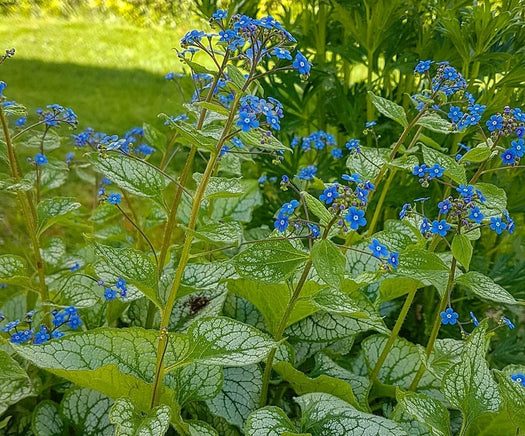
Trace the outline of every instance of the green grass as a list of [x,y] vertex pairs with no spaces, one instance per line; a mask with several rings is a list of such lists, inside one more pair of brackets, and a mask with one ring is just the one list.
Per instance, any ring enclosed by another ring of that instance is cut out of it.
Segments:
[[[177,114],[181,112],[182,97],[179,88],[172,82],[168,82],[163,78],[168,71],[182,72],[182,67],[174,49],[187,29],[140,28],[125,23],[90,21],[87,17],[70,20],[47,18],[27,18],[9,17],[0,22],[0,51],[14,46],[17,55],[0,66],[0,79],[9,84],[4,93],[7,97],[25,105],[31,113],[37,108],[54,102],[71,108],[78,114],[81,128],[88,126],[107,133],[121,133],[134,126],[147,122],[160,126],[157,113]],[[191,94],[190,83],[183,82],[187,97]]]

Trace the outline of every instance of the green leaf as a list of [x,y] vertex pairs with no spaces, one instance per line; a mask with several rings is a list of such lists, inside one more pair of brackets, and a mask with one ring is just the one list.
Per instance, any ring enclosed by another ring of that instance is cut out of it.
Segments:
[[[49,190],[57,188],[61,186],[66,182],[68,177],[69,169],[68,165],[64,162],[50,160],[49,163],[41,167],[41,172],[40,181],[42,190]],[[32,171],[30,177],[33,178],[35,173]]]
[[218,198],[214,200],[211,216],[212,219],[217,221],[226,217],[239,221],[246,222],[250,222],[252,219],[252,213],[254,208],[263,204],[261,192],[257,180],[240,180],[240,186],[243,193],[239,196],[227,198]]
[[406,432],[402,429],[398,423],[388,419],[374,415],[361,412],[342,400],[326,393],[310,393],[295,399],[300,406],[302,411],[301,428],[302,432],[309,432],[313,436],[322,436],[326,435],[335,436],[362,435],[373,436],[407,436]]
[[252,129],[247,132],[240,131],[238,135],[241,140],[245,145],[253,147],[257,149],[267,150],[274,151],[280,150],[291,151],[291,149],[283,144],[274,136],[267,136],[266,131],[258,129]]
[[61,144],[61,139],[59,135],[55,132],[51,130],[47,130],[43,142],[42,139],[43,133],[41,132],[32,134],[24,141],[21,144],[27,147],[37,149],[40,151],[42,147],[45,152],[60,148]]
[[160,301],[157,289],[157,270],[155,264],[143,252],[129,248],[116,248],[100,244],[95,244],[95,253],[100,256],[99,260],[95,263],[94,268],[98,276],[106,282],[116,281],[119,277],[125,279],[127,283],[134,285],[147,297],[152,301],[160,308],[162,308],[162,302]]
[[445,175],[449,177],[454,181],[459,184],[467,184],[465,168],[457,163],[453,158],[438,151],[428,147],[422,145],[423,158],[425,163],[428,166],[432,166],[436,163],[445,168]]
[[[408,389],[412,382],[416,373],[423,362],[421,357],[422,347],[411,343],[405,339],[398,337],[394,342],[378,374],[378,380],[387,385],[397,386]],[[362,343],[366,364],[371,372],[374,368],[386,344],[388,337],[381,335],[374,335],[365,339]],[[418,390],[432,396],[439,395],[440,381],[426,370],[419,384]]]
[[245,430],[246,436],[281,436],[286,432],[290,432],[290,434],[296,431],[295,427],[283,410],[275,406],[267,406],[251,413],[246,421],[246,425]]
[[385,116],[395,121],[405,127],[409,126],[408,125],[406,114],[404,108],[391,101],[384,98],[376,95],[372,92],[368,90],[368,95],[374,105],[379,112]]
[[[335,288],[329,287],[324,287],[312,297],[312,303],[319,308],[332,313],[359,318],[369,318],[372,311],[372,318],[374,310],[370,311],[370,306],[367,307],[367,302],[363,295],[355,289],[348,294]],[[350,282],[346,280],[345,285],[348,285]]]
[[506,304],[518,304],[518,301],[502,287],[496,283],[490,278],[476,271],[472,271],[458,277],[455,281],[455,283],[468,287],[474,294],[483,299]]
[[406,294],[415,288],[417,289],[420,285],[420,282],[407,277],[387,277],[382,280],[379,286],[379,294],[378,301],[383,302],[390,301],[399,297]]
[[480,190],[486,199],[486,201],[479,206],[481,211],[484,215],[486,220],[487,219],[493,216],[498,217],[502,215],[507,206],[507,196],[505,190],[494,185],[489,183],[476,183],[475,188]]
[[56,436],[63,435],[65,431],[65,426],[59,414],[59,407],[57,403],[49,400],[46,400],[38,403],[33,412],[32,421],[32,429],[35,435],[36,436]]
[[202,421],[197,421],[193,420],[191,421],[185,421],[188,425],[189,436],[219,436],[219,434],[213,427]]
[[[234,197],[240,196],[243,192],[240,182],[240,178],[211,177],[206,187],[204,195],[205,199],[215,198]],[[203,175],[200,173],[194,173],[193,178],[197,185],[200,185]]]
[[501,405],[501,399],[497,385],[492,376],[490,370],[484,357],[488,346],[488,339],[486,335],[487,326],[486,319],[469,335],[464,351],[461,356],[461,361],[450,368],[445,375],[442,384],[442,392],[453,407],[458,409],[462,412],[464,420],[463,426],[467,428],[476,418],[486,413],[494,413],[498,411]]
[[6,352],[0,349],[0,416],[4,413],[10,405],[14,404],[26,397],[31,396],[35,394],[32,384],[28,375],[12,357]]
[[[214,262],[210,263],[189,263],[185,268],[181,282],[181,286],[185,288],[186,294],[194,290],[212,290],[217,288],[220,282],[236,275],[234,267],[229,262]],[[161,286],[163,285],[168,289],[173,280],[173,274],[167,274],[162,277],[161,282]]]
[[411,392],[404,392],[397,388],[396,393],[396,397],[400,405],[406,412],[429,428],[433,436],[450,436],[450,419],[448,410],[441,402],[422,394]]
[[452,128],[452,124],[447,120],[441,117],[435,113],[427,113],[422,117],[418,120],[416,124],[434,132],[442,133],[445,134],[449,134],[453,132]]
[[165,135],[161,132],[151,125],[147,123],[143,123],[144,139],[152,146],[160,150],[165,151],[166,147],[167,140]]
[[196,238],[207,242],[231,245],[238,245],[240,242],[243,230],[242,226],[238,221],[232,220],[223,220],[225,221],[209,223],[203,226],[200,226],[195,234]]
[[[156,352],[158,341],[158,332],[139,328],[100,328],[86,332],[72,334],[63,338],[38,345],[11,345],[18,354],[39,367],[81,386],[96,390],[112,398],[127,397],[141,410],[146,411],[150,409],[156,359]],[[166,353],[166,365],[173,364],[189,353],[188,339],[180,335],[173,335]]]
[[8,284],[14,282],[21,277],[24,277],[26,272],[26,264],[24,259],[19,256],[10,254],[6,254],[4,255],[0,255],[0,282]]
[[301,191],[301,195],[304,199],[310,212],[311,212],[320,219],[320,223],[327,224],[332,220],[332,216],[323,203],[305,191]]
[[243,366],[259,362],[267,356],[271,349],[278,345],[269,336],[250,326],[226,317],[211,317],[198,320],[190,326],[187,334],[190,342],[190,351],[183,360],[188,363],[197,362],[204,364],[234,366]]
[[47,238],[44,245],[41,249],[41,254],[44,261],[48,264],[55,267],[57,266],[66,253],[66,246],[65,242],[61,239],[57,237]]
[[288,240],[273,240],[253,244],[233,258],[232,262],[238,274],[245,278],[264,283],[280,283],[293,274],[296,269],[307,259],[308,255],[301,251],[296,250]]
[[322,239],[313,245],[311,252],[312,263],[319,277],[326,283],[336,288],[340,287],[344,278],[346,259],[339,248],[331,241],[324,239]]
[[490,157],[492,152],[490,147],[489,147],[483,143],[468,151],[464,154],[460,160],[461,163],[466,162],[475,162],[475,163],[484,161]]
[[246,78],[245,78],[243,73],[235,66],[231,64],[228,64],[226,69],[229,77],[234,84],[240,89],[242,89],[246,81]]
[[60,218],[72,211],[77,209],[82,205],[71,198],[62,198],[56,197],[47,199],[40,202],[37,207],[38,233],[41,234],[48,228],[60,221]]
[[83,275],[75,275],[71,276],[63,277],[50,285],[51,293],[54,302],[60,305],[67,306],[72,305],[79,308],[91,307],[103,300],[103,293],[104,289],[100,286],[92,279]]
[[388,162],[388,150],[383,148],[379,149],[362,146],[361,148],[360,146],[361,152],[356,155],[350,155],[347,160],[346,165],[351,172],[359,174],[366,180],[374,180],[379,173],[383,165]]
[[114,428],[109,419],[109,411],[113,403],[111,399],[95,391],[84,388],[73,388],[66,393],[63,398],[60,405],[60,413],[67,424],[74,428],[76,434],[87,436],[109,436],[114,434]]
[[213,399],[221,390],[223,382],[223,372],[221,366],[197,364],[193,363],[173,372],[167,376],[166,384],[176,392],[178,399],[178,405],[183,406],[194,401],[201,401]]
[[426,286],[434,286],[441,295],[445,292],[449,273],[449,269],[445,263],[435,254],[424,250],[416,249],[401,254],[399,257],[399,267],[388,276],[391,277],[401,277],[408,278],[420,282]]
[[171,413],[169,407],[164,405],[153,408],[145,417],[134,409],[132,402],[125,398],[118,398],[115,402],[110,412],[110,420],[116,427],[115,432],[116,436],[163,436],[169,428]]
[[496,376],[499,382],[499,386],[500,390],[508,416],[516,427],[525,428],[525,387],[518,382],[513,381],[510,376],[520,374],[525,374],[525,367],[521,366],[511,365],[506,367],[501,371],[496,371]]
[[258,365],[249,365],[249,366],[229,368],[224,368],[224,381],[222,389],[216,397],[206,402],[211,412],[222,417],[231,424],[236,425],[242,429],[249,414],[256,409],[257,409],[262,386],[262,371]]
[[229,110],[223,106],[219,104],[205,101],[204,101],[197,102],[198,105],[208,110],[216,113],[221,115],[225,117],[229,117]]
[[196,127],[189,123],[180,121],[176,122],[171,121],[167,116],[166,119],[169,124],[169,126],[177,131],[182,139],[184,139],[185,144],[191,147],[196,147],[199,149],[203,149],[212,153],[216,153],[217,140],[209,136],[204,135],[201,131],[197,130]]
[[337,378],[322,374],[314,378],[309,377],[302,372],[296,369],[289,362],[279,362],[273,365],[273,369],[281,376],[283,380],[289,383],[294,390],[296,394],[301,395],[314,392],[322,392],[330,394],[341,399],[357,408],[360,407],[357,402],[350,384]]
[[135,195],[152,199],[162,206],[164,205],[162,193],[170,181],[153,168],[144,162],[119,154],[111,154],[104,158],[94,153],[89,155],[89,159],[97,171],[98,171],[121,188]]
[[472,257],[473,249],[472,244],[468,237],[462,234],[456,234],[453,239],[451,249],[453,255],[468,272],[470,262]]
[[[287,285],[283,284],[271,284],[259,283],[244,279],[236,279],[228,281],[228,287],[229,291],[249,301],[260,311],[269,327],[269,331],[274,335],[278,328],[287,306],[290,300],[290,291]],[[307,300],[301,300],[296,303],[287,323],[287,326],[291,325],[300,320],[317,311],[317,308]],[[301,292],[301,296],[309,296],[314,294],[320,287],[314,282],[307,282]]]

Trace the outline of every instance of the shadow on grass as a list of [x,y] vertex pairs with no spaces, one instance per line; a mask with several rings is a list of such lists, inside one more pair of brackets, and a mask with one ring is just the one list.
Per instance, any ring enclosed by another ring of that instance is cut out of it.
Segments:
[[0,66],[0,79],[9,84],[4,93],[9,100],[14,100],[26,106],[30,115],[33,115],[36,108],[55,103],[72,108],[79,117],[79,130],[89,126],[109,134],[121,134],[132,127],[141,126],[144,121],[158,127],[162,127],[162,121],[156,117],[161,111],[172,116],[185,112],[181,104],[192,95],[192,86],[189,79],[182,79],[181,84],[186,97],[182,98],[179,86],[172,81],[166,81],[163,76],[136,69],[114,69],[85,66],[68,63],[49,63],[36,60],[22,59],[14,57]]

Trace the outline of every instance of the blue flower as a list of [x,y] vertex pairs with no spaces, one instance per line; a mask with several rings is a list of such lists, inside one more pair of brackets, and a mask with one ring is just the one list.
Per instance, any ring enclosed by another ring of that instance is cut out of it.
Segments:
[[409,203],[407,203],[403,205],[402,209],[399,214],[399,217],[401,220],[404,219],[407,213],[411,206],[411,204]]
[[52,332],[51,335],[52,338],[57,339],[61,338],[65,336],[65,333],[61,331],[57,330],[56,330]]
[[416,73],[420,73],[421,74],[429,70],[432,63],[432,61],[431,60],[427,60],[425,61],[420,61],[416,66],[414,70]]
[[517,155],[516,151],[514,148],[510,148],[506,150],[500,155],[503,164],[507,165],[511,165],[515,164]]
[[242,141],[237,137],[233,137],[231,141],[235,147],[242,148],[244,147],[244,145]]
[[279,47],[274,47],[272,54],[278,58],[279,59],[283,59],[292,60],[292,57],[289,51]]
[[333,200],[338,197],[339,197],[339,193],[337,191],[337,186],[332,186],[327,188],[326,188],[319,198],[320,200],[325,202],[327,205],[332,204]]
[[471,185],[465,185],[461,184],[456,190],[462,197],[472,197],[474,194],[474,187]]
[[513,381],[519,383],[524,387],[525,387],[525,375],[520,373],[519,373],[515,375],[511,375],[510,377],[512,380]]
[[449,200],[447,199],[445,199],[445,200],[439,203],[438,204],[439,212],[443,214],[447,214],[449,212],[451,204]]
[[442,324],[447,325],[447,324],[454,325],[457,323],[457,320],[459,316],[452,308],[448,308],[444,311],[439,313],[442,319]]
[[175,74],[174,72],[170,72],[168,73],[163,77],[167,80],[173,80],[175,78]]
[[107,197],[107,201],[112,204],[116,205],[121,203],[121,194],[117,193],[112,193]]
[[260,184],[264,184],[268,179],[267,175],[265,175],[261,176],[258,180],[259,185]]
[[423,164],[420,166],[418,165],[414,167],[412,174],[415,175],[416,175],[420,178],[424,177],[426,173],[426,168],[428,167],[424,164]]
[[27,121],[27,117],[25,116],[18,118],[15,122],[15,126],[18,127],[23,127]]
[[472,114],[481,115],[483,114],[486,108],[486,105],[474,104],[472,104],[472,105],[468,107],[468,109]]
[[368,190],[362,188],[358,186],[357,186],[355,190],[355,192],[357,196],[358,199],[366,203],[368,200]]
[[339,159],[343,157],[343,153],[341,149],[339,148],[334,148],[331,150],[331,154],[335,159]]
[[521,158],[524,154],[525,153],[524,146],[524,142],[525,142],[523,138],[519,138],[518,140],[515,140],[511,142],[511,146],[514,151],[515,151],[516,155],[517,156]]
[[293,63],[292,62],[292,66],[302,74],[304,75],[308,75],[310,71],[312,65],[300,51],[297,51],[295,59]]
[[268,117],[267,115],[267,122],[270,126],[272,128],[275,130],[280,130],[279,118],[278,117],[273,115],[269,115]]
[[504,229],[506,229],[507,225],[506,223],[502,222],[501,218],[499,217],[491,217],[490,219],[491,221],[490,228],[495,231],[498,235],[501,234]]
[[370,244],[368,246],[372,251],[373,255],[378,258],[382,256],[386,256],[388,255],[388,251],[386,246],[381,244],[378,239],[374,238]]
[[73,329],[77,329],[81,324],[82,326],[82,322],[79,315],[73,315],[71,316],[70,316],[67,326]]
[[351,150],[355,150],[359,151],[359,147],[360,143],[359,144],[359,139],[350,139],[345,145],[347,149]]
[[75,156],[75,152],[68,152],[66,155],[66,160],[65,158],[66,164],[68,164],[69,165],[74,157]]
[[427,168],[426,171],[432,179],[433,178],[437,178],[441,177],[444,173],[445,172],[445,168],[442,167],[438,164],[434,164],[434,166],[430,168]]
[[282,233],[283,232],[288,228],[289,224],[288,220],[288,216],[282,216],[278,217],[274,224],[274,228],[278,229],[278,231]]
[[316,239],[320,237],[321,234],[318,226],[313,224],[307,224],[307,225],[311,232],[312,237]]
[[447,223],[445,219],[439,221],[438,220],[434,220],[430,229],[431,233],[434,234],[438,234],[443,237],[445,237],[447,233],[447,231],[451,228],[450,224]]
[[7,87],[7,85],[5,82],[1,81],[0,81],[0,96],[4,95],[3,94],[3,90]]
[[515,328],[515,326],[508,318],[504,317],[502,317],[502,322],[503,322],[507,325],[510,330],[511,328],[511,330]]
[[376,125],[378,123],[375,121],[369,121],[365,123],[365,127],[368,128],[370,128]]
[[488,130],[492,132],[492,131],[501,129],[503,126],[504,120],[502,116],[498,114],[496,115],[492,115],[488,121],[486,123]]
[[359,175],[355,173],[351,175],[345,174],[343,174],[341,178],[346,181],[348,181],[358,183],[362,183],[362,181]]
[[429,220],[425,217],[424,217],[420,226],[420,231],[423,236],[425,236],[430,230],[430,225]]
[[317,172],[317,167],[313,165],[310,165],[306,167],[301,169],[300,169],[299,173],[298,178],[304,180],[312,180]]
[[52,321],[53,325],[54,325],[57,327],[62,325],[67,321],[66,318],[66,314],[63,312],[55,312],[53,315],[54,317]]
[[389,255],[388,262],[393,268],[397,268],[397,267],[399,263],[399,253],[395,252],[391,252]]
[[70,306],[66,308],[62,311],[66,314],[72,316],[72,315],[76,315],[78,313],[78,309],[77,308],[73,306]]
[[472,320],[475,327],[478,327],[479,326],[479,322],[473,312],[471,310],[470,315]]
[[124,289],[126,284],[126,280],[122,278],[118,278],[115,286],[116,286],[117,289]]
[[288,203],[284,203],[281,208],[279,214],[279,216],[285,216],[290,215],[294,213],[296,208],[298,207],[300,203],[296,200],[292,200]]
[[48,163],[47,157],[44,155],[40,153],[39,153],[35,156],[34,160],[37,165],[41,166]]
[[228,12],[229,11],[220,9],[213,13],[212,18],[216,19],[217,20],[221,20],[227,18],[228,14]]
[[478,206],[474,206],[476,207],[471,208],[469,216],[469,218],[479,224],[480,224],[484,217],[484,214],[481,212],[479,207]]
[[13,329],[17,327],[19,325],[20,321],[18,319],[10,322],[0,329],[0,330],[4,332],[8,332]]
[[117,292],[114,290],[110,288],[105,288],[104,297],[107,301],[113,300],[116,298]]
[[454,122],[458,122],[463,116],[464,115],[459,106],[451,106],[449,110],[448,117]]
[[365,213],[363,210],[357,209],[354,205],[348,209],[348,213],[345,216],[345,221],[349,223],[351,229],[356,230],[361,226],[365,226],[367,222],[364,217]]
[[245,111],[241,111],[239,115],[239,119],[237,122],[237,126],[241,127],[242,131],[247,132],[252,128],[256,128],[259,126],[259,122],[257,121],[256,116],[254,113],[249,113]]
[[51,337],[47,332],[47,330],[46,326],[42,325],[40,327],[40,331],[37,331],[34,335],[33,344],[41,344],[47,342]]

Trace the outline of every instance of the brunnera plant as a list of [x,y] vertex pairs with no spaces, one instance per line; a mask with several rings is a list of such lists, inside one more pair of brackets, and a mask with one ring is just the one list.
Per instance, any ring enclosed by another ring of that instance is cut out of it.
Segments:
[[[487,422],[501,422],[514,433],[525,426],[525,368],[515,365],[492,371],[485,357],[494,328],[515,328],[512,319],[504,316],[478,321],[475,313],[457,313],[455,303],[466,292],[500,308],[523,305],[486,275],[469,269],[476,241],[490,232],[500,235],[515,231],[503,188],[480,180],[490,171],[517,169],[522,156],[525,116],[519,108],[508,108],[484,120],[484,106],[477,104],[461,74],[445,62],[422,61],[416,66],[421,88],[410,111],[371,93],[368,98],[380,114],[400,124],[404,131],[391,147],[383,147],[371,121],[366,127],[378,147],[366,147],[353,138],[340,150],[327,132],[318,132],[286,146],[276,138],[285,109],[274,97],[262,95],[261,78],[295,69],[306,79],[312,64],[294,48],[295,39],[271,16],[255,19],[218,10],[210,20],[214,33],[192,30],[182,40],[178,58],[189,67],[196,89],[184,115],[164,117],[170,136],[149,126],[132,129],[121,138],[88,130],[72,136],[77,149],[58,160],[60,141],[55,129],[78,124],[73,110],[50,104],[29,127],[24,107],[3,97],[6,85],[0,81],[3,167],[2,195],[8,199],[10,222],[29,242],[29,249],[0,255],[2,343],[0,412],[7,415],[0,425],[6,434],[47,434],[314,435],[464,435]],[[276,211],[273,226],[250,227],[255,208],[264,206],[258,180],[248,178],[256,158],[269,157],[277,166],[295,154],[305,164],[296,175],[282,173],[279,185],[289,199]],[[440,300],[425,347],[398,336],[417,293],[425,289],[436,292]],[[400,219],[388,220],[377,230],[385,198],[396,178],[409,174],[420,181],[422,190],[441,183],[445,197],[410,199],[400,205]],[[446,153],[432,138],[432,133],[455,134],[472,128],[474,144]],[[386,324],[379,310],[382,304],[401,297],[406,298],[393,327]],[[331,158],[341,163],[346,154],[345,171],[319,174],[316,166]],[[437,337],[451,326],[460,328],[463,340]],[[69,172],[75,173],[83,189],[75,193],[74,184],[65,184]],[[172,170],[180,155],[186,158],[180,172]],[[15,54],[9,49],[1,62]]]

